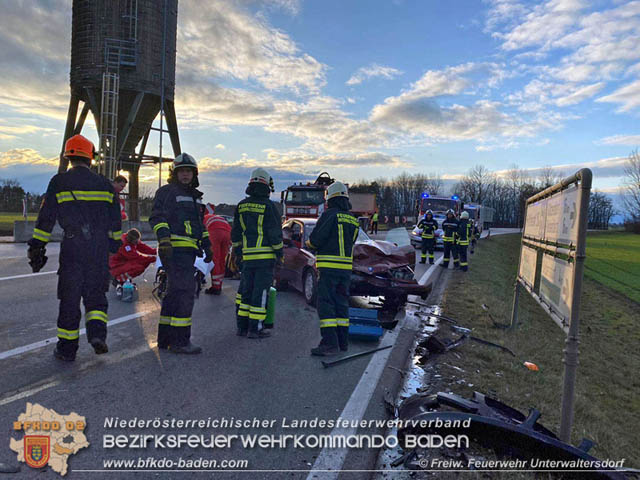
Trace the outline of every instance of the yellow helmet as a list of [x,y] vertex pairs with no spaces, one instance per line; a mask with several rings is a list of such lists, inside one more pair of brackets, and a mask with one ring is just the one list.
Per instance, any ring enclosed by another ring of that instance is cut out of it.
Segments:
[[344,197],[349,198],[347,187],[341,182],[337,181],[330,185],[327,189],[327,200],[336,197]]

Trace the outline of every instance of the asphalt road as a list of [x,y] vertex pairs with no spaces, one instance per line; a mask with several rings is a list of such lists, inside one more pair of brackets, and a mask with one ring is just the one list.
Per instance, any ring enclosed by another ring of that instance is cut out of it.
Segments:
[[[11,425],[25,409],[26,402],[38,403],[61,414],[75,412],[86,417],[88,425],[86,433],[91,446],[69,458],[70,471],[66,478],[127,478],[133,474],[98,472],[108,459],[169,458],[247,460],[250,472],[225,472],[224,478],[274,478],[272,470],[296,470],[279,474],[275,477],[306,478],[320,448],[244,448],[238,444],[226,449],[104,449],[102,443],[104,434],[187,433],[201,435],[238,433],[251,434],[311,433],[328,434],[332,428],[291,430],[283,426],[283,420],[336,419],[347,405],[371,400],[352,396],[373,356],[365,356],[338,367],[324,369],[318,359],[310,356],[309,351],[319,340],[318,320],[314,309],[306,305],[301,294],[294,292],[279,292],[274,337],[262,340],[252,340],[235,336],[235,295],[238,282],[226,280],[222,296],[202,296],[195,303],[192,341],[204,348],[203,355],[177,356],[157,349],[155,339],[160,305],[150,296],[155,269],[150,268],[139,283],[139,300],[133,304],[117,301],[113,288],[109,293],[109,354],[96,356],[82,335],[77,360],[69,365],[52,358],[53,344],[43,344],[56,334],[57,301],[56,297],[58,244],[48,246],[49,261],[41,275],[32,275],[26,261],[24,245],[0,244],[0,417],[7,436],[0,443],[0,462],[16,464],[16,456],[9,448],[9,437],[20,438]],[[144,429],[111,429],[104,427],[107,416],[125,419],[254,419],[275,421],[273,428],[160,430]],[[22,472],[10,478],[59,478],[50,468],[40,472],[22,464]],[[350,458],[349,468],[372,468],[375,455]],[[165,474],[135,472],[135,478],[178,478],[192,474]],[[392,356],[400,364],[405,361],[408,347],[395,345]],[[349,354],[376,346],[365,342],[352,342]],[[366,410],[386,418],[379,398],[375,408]],[[416,277],[421,279],[427,268],[417,264]]]

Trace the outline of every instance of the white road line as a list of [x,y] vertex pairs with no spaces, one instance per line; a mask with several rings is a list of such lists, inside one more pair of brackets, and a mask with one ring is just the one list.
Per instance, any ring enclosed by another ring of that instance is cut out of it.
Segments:
[[41,272],[37,273],[25,274],[7,277],[2,277],[1,276],[0,281],[7,280],[17,279],[30,277],[44,275],[55,273],[58,271],[48,271],[46,272]]
[[[2,360],[34,350],[38,349],[51,344],[57,341],[57,337],[52,337],[45,340],[19,347],[0,353],[0,360]],[[117,318],[108,322],[109,327],[135,319],[139,318],[149,313],[150,312],[145,311]],[[80,336],[86,334],[86,329],[82,328],[79,332]]]
[[52,387],[59,385],[61,382],[61,380],[55,380],[57,381],[50,382],[28,390],[26,390],[0,400],[0,406],[8,404],[21,399],[26,398],[34,394]]

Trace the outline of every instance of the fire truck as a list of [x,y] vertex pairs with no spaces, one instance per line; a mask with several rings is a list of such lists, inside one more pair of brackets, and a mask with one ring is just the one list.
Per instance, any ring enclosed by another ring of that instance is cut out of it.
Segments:
[[290,186],[285,190],[281,192],[281,202],[283,205],[283,217],[285,220],[291,218],[318,218],[324,211],[327,207],[326,202],[326,190],[335,180],[326,172],[322,172],[312,184],[311,182],[294,184]]
[[447,210],[452,209],[457,214],[461,212],[463,207],[463,204],[456,194],[450,197],[438,196],[432,196],[425,191],[416,202],[416,208],[418,215],[418,219],[422,217],[426,212],[428,210],[432,210],[434,214],[445,214]]

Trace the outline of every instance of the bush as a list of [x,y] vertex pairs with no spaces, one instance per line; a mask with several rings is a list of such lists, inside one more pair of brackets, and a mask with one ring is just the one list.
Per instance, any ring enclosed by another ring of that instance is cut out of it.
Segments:
[[625,231],[637,234],[640,234],[640,221],[626,221],[624,224]]

